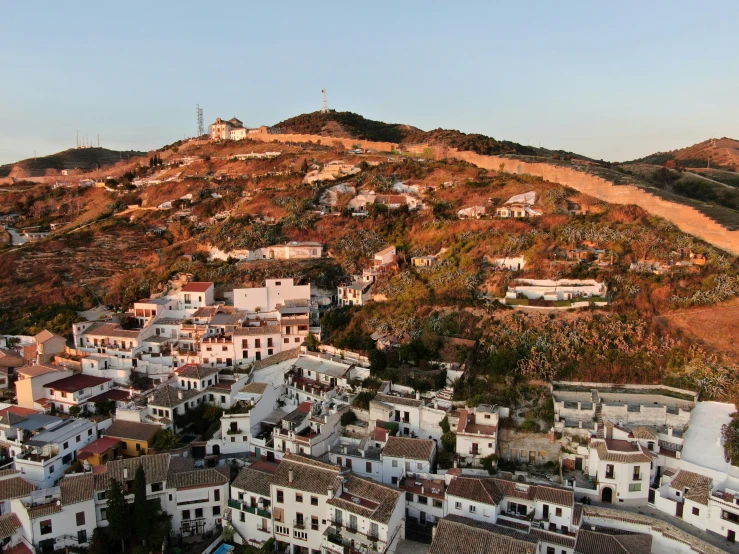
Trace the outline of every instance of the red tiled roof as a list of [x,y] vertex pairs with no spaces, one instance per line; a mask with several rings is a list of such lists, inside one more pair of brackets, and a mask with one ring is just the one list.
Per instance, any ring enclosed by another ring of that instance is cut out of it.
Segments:
[[102,437],[88,444],[79,450],[80,454],[84,453],[87,454],[101,454],[117,445],[121,442],[119,439],[110,437]]
[[53,390],[67,392],[75,392],[87,388],[103,384],[111,381],[112,379],[82,374],[77,374],[49,383],[46,387]]
[[205,292],[215,284],[212,282],[191,282],[182,287],[182,292]]
[[388,430],[380,427],[375,427],[371,434],[371,439],[378,441],[387,441],[388,435]]
[[129,394],[127,391],[116,389],[111,389],[101,394],[93,397],[87,401],[93,403],[105,400],[122,401],[129,399]]
[[312,402],[307,401],[300,403],[296,410],[305,413],[310,414],[312,407]]
[[13,405],[1,410],[0,411],[0,418],[9,413],[16,414],[14,415],[24,416],[37,413],[40,413],[40,410],[32,409]]

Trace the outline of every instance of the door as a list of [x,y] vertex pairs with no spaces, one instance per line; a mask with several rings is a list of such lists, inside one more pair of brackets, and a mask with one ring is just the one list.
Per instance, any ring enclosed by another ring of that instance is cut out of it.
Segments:
[[613,503],[613,490],[609,487],[605,487],[602,491],[602,501],[605,503]]
[[549,516],[549,506],[548,504],[544,504],[543,507],[543,519],[547,520]]
[[275,460],[274,452],[270,451],[268,451],[267,454],[267,461],[270,462],[274,462]]
[[420,523],[423,525],[427,524],[426,523],[426,513],[423,511],[421,511],[420,514]]
[[731,530],[730,529],[727,533],[727,539],[728,541],[733,543],[735,542],[735,538],[736,536],[735,531]]
[[583,458],[579,457],[577,457],[575,461],[575,470],[578,470],[582,471],[583,467]]
[[677,504],[676,502],[676,517],[681,518],[683,517],[683,513],[684,505],[682,502],[678,502]]
[[255,457],[259,459],[260,457],[261,459],[261,450],[259,447],[255,447]]

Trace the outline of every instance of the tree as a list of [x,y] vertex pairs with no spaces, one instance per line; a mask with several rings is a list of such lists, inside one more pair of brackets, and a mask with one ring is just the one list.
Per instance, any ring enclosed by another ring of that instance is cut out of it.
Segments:
[[382,350],[376,349],[370,349],[368,355],[370,366],[371,373],[375,375],[380,374],[386,370],[388,365],[386,353]]
[[125,541],[131,534],[131,521],[128,504],[125,499],[121,482],[115,479],[111,479],[107,503],[108,533],[111,539],[120,541],[122,552],[125,552]]
[[111,400],[102,400],[95,403],[95,410],[96,414],[104,416],[108,416],[115,408],[115,401]]
[[89,554],[109,554],[111,545],[110,542],[110,538],[108,534],[107,528],[101,527],[96,527],[93,532],[92,536],[90,540],[88,550]]
[[81,412],[81,408],[78,406],[71,406],[69,409],[69,415],[74,418],[78,417],[79,416]]
[[481,463],[483,468],[487,470],[489,474],[493,475],[496,471],[496,463],[499,457],[495,454],[491,454],[481,459]]
[[133,522],[134,532],[138,540],[144,543],[148,540],[151,524],[150,514],[148,502],[146,494],[146,479],[145,472],[142,465],[139,465],[136,471],[134,481],[134,493]]
[[160,451],[164,451],[171,450],[178,447],[180,443],[179,439],[173,431],[168,429],[162,429],[156,433],[153,443],[153,449]]
[[313,334],[311,332],[306,338],[304,343],[308,350],[313,352],[318,351],[318,347],[320,343],[319,339]]
[[442,434],[441,440],[445,451],[450,452],[455,452],[456,448],[456,434],[450,431]]

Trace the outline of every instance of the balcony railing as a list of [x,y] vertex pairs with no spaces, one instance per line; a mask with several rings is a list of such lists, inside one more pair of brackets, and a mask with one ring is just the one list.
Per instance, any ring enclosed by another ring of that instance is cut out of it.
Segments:
[[233,429],[229,428],[227,431],[227,434],[230,435],[237,435],[241,434],[241,430],[239,428]]
[[303,519],[297,520],[299,519],[295,519],[293,523],[293,527],[297,529],[305,529],[305,522]]

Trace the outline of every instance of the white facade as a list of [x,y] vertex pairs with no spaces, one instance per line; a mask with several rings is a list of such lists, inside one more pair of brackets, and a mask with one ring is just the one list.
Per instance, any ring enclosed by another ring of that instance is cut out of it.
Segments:
[[234,289],[234,305],[237,310],[243,310],[252,313],[262,313],[275,311],[279,304],[285,305],[285,301],[299,300],[310,302],[310,285],[296,285],[293,279],[287,278],[285,279],[267,279],[264,287],[241,289]]

